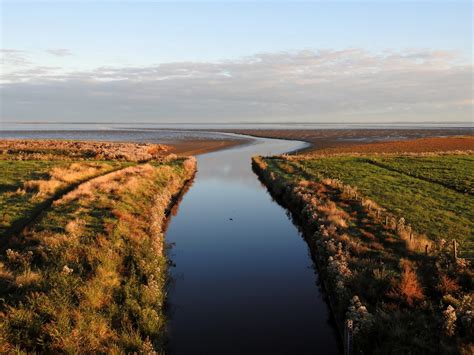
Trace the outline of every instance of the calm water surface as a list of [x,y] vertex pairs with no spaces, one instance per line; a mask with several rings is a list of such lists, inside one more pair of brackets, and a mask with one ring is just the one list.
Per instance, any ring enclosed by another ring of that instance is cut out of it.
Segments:
[[276,140],[258,139],[255,144],[204,155],[198,157],[198,173],[192,186],[181,201],[177,214],[171,220],[166,233],[166,241],[173,244],[169,255],[175,266],[171,268],[173,282],[169,292],[170,312],[170,349],[172,353],[185,354],[274,354],[278,353],[295,354],[338,354],[337,337],[333,327],[329,324],[330,314],[317,283],[317,278],[306,244],[284,209],[274,202],[251,169],[251,156],[259,154],[276,154],[290,151],[304,147],[304,143]]

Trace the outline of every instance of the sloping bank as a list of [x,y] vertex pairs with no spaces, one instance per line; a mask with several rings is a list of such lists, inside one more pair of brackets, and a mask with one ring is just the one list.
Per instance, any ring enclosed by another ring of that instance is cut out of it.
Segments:
[[20,351],[89,353],[94,352],[148,352],[162,350],[165,325],[163,306],[165,297],[164,286],[167,271],[162,230],[167,212],[185,185],[195,175],[196,163],[194,157],[163,162],[150,162],[133,166],[98,177],[82,184],[55,202],[29,231],[24,232],[20,241],[7,250],[0,260],[0,352]]
[[302,169],[296,158],[282,156],[269,158],[253,157],[253,168],[273,195],[295,215],[304,229],[306,238],[326,289],[331,307],[344,339],[344,348],[347,353],[376,353],[380,354],[421,353],[472,353],[473,319],[472,314],[472,270],[466,260],[451,258],[452,252],[445,243],[432,241],[426,249],[428,241],[405,224],[403,218],[398,219],[371,201],[360,196],[360,192],[336,180],[313,176]]

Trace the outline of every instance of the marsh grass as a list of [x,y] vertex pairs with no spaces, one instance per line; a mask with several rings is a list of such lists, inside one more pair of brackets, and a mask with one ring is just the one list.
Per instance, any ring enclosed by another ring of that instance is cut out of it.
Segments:
[[[22,235],[0,259],[0,297],[4,300],[0,305],[0,352],[23,351],[87,353],[106,352],[144,352],[161,351],[164,343],[165,318],[163,312],[167,266],[163,250],[163,238],[161,227],[171,200],[195,171],[195,161],[179,159],[166,163],[153,162],[129,167],[89,180],[54,202],[37,223]],[[70,173],[55,171],[64,179],[69,180]]]
[[47,161],[56,160],[103,160],[126,161],[142,162],[154,159],[159,159],[167,154],[169,147],[161,144],[123,142],[99,142],[79,141],[57,140],[34,140],[6,139],[0,141],[0,160],[43,160]]

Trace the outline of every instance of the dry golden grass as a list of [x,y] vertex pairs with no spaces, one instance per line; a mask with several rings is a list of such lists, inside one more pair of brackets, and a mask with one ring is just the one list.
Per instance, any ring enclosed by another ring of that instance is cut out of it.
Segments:
[[25,181],[23,185],[23,189],[18,189],[17,194],[23,194],[26,192],[36,192],[35,198],[40,199],[51,197],[61,189],[72,183],[75,183],[80,181],[105,172],[112,169],[110,165],[102,163],[96,163],[82,162],[80,163],[73,163],[66,167],[56,167],[51,170],[49,179],[39,180],[33,180]]
[[438,290],[443,294],[453,294],[459,291],[460,290],[460,286],[457,281],[450,277],[446,275],[442,275],[440,278],[440,281],[438,286]]
[[23,194],[25,192],[35,192],[37,198],[40,198],[52,196],[59,188],[65,186],[62,182],[55,180],[33,180],[24,182],[24,191],[18,191],[19,194]]
[[326,201],[326,202],[318,205],[317,208],[318,211],[326,215],[329,222],[340,228],[347,228],[348,226],[347,222],[349,218],[348,213],[337,207],[333,201]]
[[400,283],[396,287],[396,292],[411,306],[415,303],[413,302],[422,301],[425,297],[422,288],[418,280],[413,264],[408,260],[402,259],[400,263],[402,268],[402,271]]
[[[133,193],[140,187],[139,179],[144,178],[149,178],[153,175],[154,169],[150,164],[143,164],[122,169],[118,171],[92,179],[80,185],[79,187],[65,195],[53,203],[56,205],[64,204],[79,199],[89,199],[97,197],[97,191],[107,194],[115,194],[119,195],[125,191],[128,190]],[[163,169],[168,169],[168,167],[163,167]]]
[[61,159],[65,160],[69,159],[82,160],[80,159],[103,160],[145,161],[152,159],[160,159],[168,153],[170,147],[160,144],[116,142],[98,142],[76,141],[52,140],[27,140],[5,139],[0,141],[0,158],[5,159],[15,159],[19,160],[38,159]]
[[15,283],[17,287],[21,287],[30,286],[39,282],[42,278],[41,274],[39,272],[35,272],[28,270],[27,270],[21,274],[17,275],[15,279]]
[[397,232],[399,237],[405,241],[408,250],[421,253],[426,251],[430,252],[434,246],[434,242],[423,234],[414,233],[406,229],[402,229]]
[[6,268],[5,269],[5,264],[2,262],[0,262],[0,279],[2,279],[8,281],[12,280],[14,277],[13,272],[12,272]]
[[102,165],[95,163],[74,163],[69,166],[65,168],[61,167],[55,167],[50,171],[51,179],[64,182],[69,183],[77,181],[81,179],[85,176],[92,176],[98,173],[103,170]]
[[68,233],[70,237],[75,236],[81,235],[83,233],[85,226],[85,222],[79,218],[75,218],[74,220],[69,221],[66,225],[65,229],[67,233]]

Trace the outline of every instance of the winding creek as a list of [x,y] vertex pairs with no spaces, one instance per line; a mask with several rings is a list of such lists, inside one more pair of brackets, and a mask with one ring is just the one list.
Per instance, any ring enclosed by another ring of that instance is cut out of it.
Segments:
[[231,353],[246,354],[280,353],[293,354],[334,354],[339,353],[337,335],[330,323],[330,312],[317,281],[317,275],[306,244],[284,209],[274,202],[251,169],[251,156],[260,154],[264,155],[284,153],[303,148],[306,143],[291,141],[264,139],[255,139],[254,143],[230,149],[198,156],[198,172],[193,184],[180,203],[177,213],[170,221],[166,234],[166,242],[172,245],[169,256],[174,265],[171,269],[172,281],[168,296],[170,308],[169,316],[170,352],[178,354],[227,354]]

